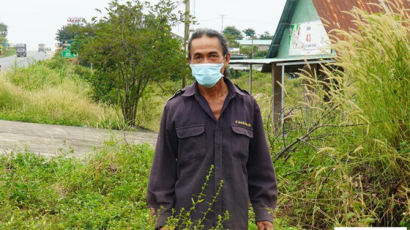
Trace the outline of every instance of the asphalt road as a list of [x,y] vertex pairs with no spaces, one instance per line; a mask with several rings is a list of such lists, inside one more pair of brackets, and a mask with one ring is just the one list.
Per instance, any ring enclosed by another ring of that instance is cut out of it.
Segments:
[[[8,153],[12,151],[17,152],[26,150],[33,153],[37,153],[48,157],[60,154],[67,154],[71,157],[83,158],[94,151],[96,147],[100,146],[106,141],[113,137],[123,143],[131,143],[136,144],[147,143],[154,147],[158,135],[154,132],[142,130],[136,132],[99,129],[55,125],[39,124],[20,122],[8,121],[0,120],[0,154]],[[70,151],[72,148],[73,152]]]
[[20,67],[26,67],[31,63],[35,62],[36,61],[47,59],[51,57],[52,53],[48,52],[47,53],[34,51],[28,51],[27,53],[27,57],[18,57],[15,55],[7,57],[0,58],[0,62],[1,68],[0,66],[0,71],[10,70],[14,65],[15,64]]
[[[27,151],[40,154],[46,156],[52,156],[58,154],[69,153],[69,156],[77,157],[81,158],[94,151],[95,147],[101,146],[103,142],[113,137],[124,143],[124,142],[136,144],[147,143],[154,147],[158,135],[153,132],[143,130],[134,132],[109,130],[90,128],[75,127],[17,122],[0,120],[0,154],[13,151],[18,152],[23,151]],[[21,57],[11,56],[0,59],[1,71],[6,71],[12,69],[13,65],[21,66],[27,66],[33,62],[46,59],[51,58],[52,53],[29,51],[27,57]]]

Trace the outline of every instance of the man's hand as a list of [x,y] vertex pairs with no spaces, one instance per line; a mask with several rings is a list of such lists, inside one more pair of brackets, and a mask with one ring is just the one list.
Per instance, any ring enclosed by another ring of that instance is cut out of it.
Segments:
[[256,223],[258,228],[258,230],[273,230],[273,226],[271,222],[267,221],[260,221]]

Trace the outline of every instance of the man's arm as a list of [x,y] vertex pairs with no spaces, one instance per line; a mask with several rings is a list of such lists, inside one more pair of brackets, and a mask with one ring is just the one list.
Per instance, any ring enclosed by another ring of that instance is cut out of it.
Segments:
[[250,142],[249,156],[247,165],[248,173],[248,183],[250,200],[252,204],[255,214],[256,222],[268,221],[273,223],[273,211],[276,206],[277,196],[277,184],[272,161],[266,139],[260,109],[258,105],[254,100],[254,129],[253,127],[254,137]]
[[148,185],[147,198],[148,206],[154,209],[158,219],[157,228],[165,225],[167,219],[171,214],[172,209],[174,206],[175,197],[174,190],[176,179],[177,140],[169,115],[168,103],[164,109],[159,132],[157,140],[155,152]]

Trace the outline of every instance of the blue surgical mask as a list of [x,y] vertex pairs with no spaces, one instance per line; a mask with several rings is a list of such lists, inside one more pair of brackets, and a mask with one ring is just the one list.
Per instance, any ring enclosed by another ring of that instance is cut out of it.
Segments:
[[203,86],[207,88],[210,88],[214,86],[223,76],[220,71],[224,65],[223,63],[219,64],[209,63],[206,63],[202,64],[190,64],[190,66],[192,70],[192,74],[198,83]]

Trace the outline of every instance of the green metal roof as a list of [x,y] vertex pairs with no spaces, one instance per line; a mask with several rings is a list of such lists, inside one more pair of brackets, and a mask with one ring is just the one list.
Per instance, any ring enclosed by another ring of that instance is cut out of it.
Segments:
[[229,64],[268,64],[284,62],[288,62],[304,60],[308,61],[311,60],[333,59],[336,56],[330,55],[318,55],[314,56],[299,56],[284,58],[275,58],[255,59],[250,59],[234,60],[230,60]]
[[[289,29],[291,25],[299,24],[309,22],[321,21],[316,8],[312,0],[287,0],[278,25],[268,53],[266,58],[284,58],[291,57],[299,55],[292,55],[288,52],[290,52],[290,41],[291,37]],[[305,58],[301,55],[300,60],[302,60]],[[323,55],[311,55],[318,57]]]
[[272,58],[276,57],[279,49],[283,34],[285,30],[290,24],[297,4],[298,0],[287,0],[278,25],[276,29],[276,31],[269,50],[267,56],[267,58]]
[[269,46],[271,44],[271,40],[259,40],[256,39],[252,40],[236,40],[236,42],[237,42],[241,45],[264,45]]

